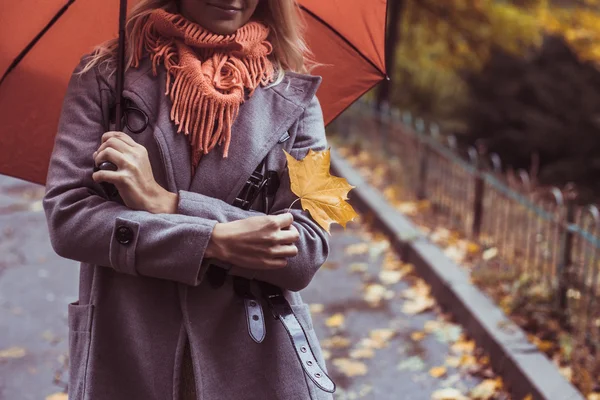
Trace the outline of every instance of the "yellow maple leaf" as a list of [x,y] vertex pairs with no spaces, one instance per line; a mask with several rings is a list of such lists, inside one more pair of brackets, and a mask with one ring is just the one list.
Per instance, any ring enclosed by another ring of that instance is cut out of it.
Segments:
[[331,223],[336,222],[344,227],[358,215],[348,202],[348,193],[354,186],[350,185],[346,179],[330,175],[330,149],[316,152],[311,149],[303,160],[297,160],[284,150],[287,159],[292,192],[298,196],[304,210],[308,210],[314,220],[329,233]]
[[337,367],[339,371],[348,377],[350,377],[366,375],[368,371],[367,365],[359,361],[346,358],[339,358],[333,360],[332,364]]
[[65,393],[59,392],[61,393],[56,393],[48,396],[47,395],[46,400],[67,400],[68,398],[67,394]]
[[430,369],[429,373],[432,377],[437,378],[439,378],[443,376],[447,373],[447,371],[446,367],[442,366],[437,366],[439,367],[434,367]]
[[345,320],[344,315],[340,313],[336,313],[327,319],[325,323],[328,327],[335,328],[339,328],[343,326]]

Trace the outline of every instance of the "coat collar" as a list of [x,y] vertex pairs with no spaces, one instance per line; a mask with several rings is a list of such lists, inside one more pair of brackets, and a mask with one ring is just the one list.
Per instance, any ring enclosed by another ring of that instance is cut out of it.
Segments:
[[228,157],[223,159],[221,147],[217,147],[202,158],[194,176],[191,176],[191,147],[186,136],[176,132],[176,128],[169,118],[171,102],[166,95],[164,69],[159,69],[159,74],[155,77],[152,73],[150,66],[148,61],[136,69],[129,70],[126,75],[124,96],[132,100],[147,113],[154,124],[153,135],[161,151],[170,191],[184,190],[196,192],[221,199],[231,204],[249,176],[269,151],[302,114],[314,96],[321,81],[321,77],[287,72],[282,82],[269,88],[258,87],[253,96],[241,105],[239,115],[232,127],[232,135]]

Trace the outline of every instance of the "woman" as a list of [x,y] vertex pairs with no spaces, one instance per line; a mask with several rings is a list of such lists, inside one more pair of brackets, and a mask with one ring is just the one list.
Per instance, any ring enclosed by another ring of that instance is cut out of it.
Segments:
[[[60,256],[81,261],[79,301],[69,305],[70,351],[70,394],[72,399],[208,399],[265,400],[330,399],[334,386],[328,376],[308,309],[297,292],[306,287],[329,253],[328,234],[298,207],[287,210],[296,198],[291,191],[284,150],[300,160],[311,149],[319,151],[327,148],[321,110],[315,94],[321,78],[306,75],[306,48],[301,37],[296,5],[293,0],[141,0],[131,12],[128,22],[127,66],[123,96],[126,103],[126,130],[114,132],[114,40],[82,59],[69,84],[48,173],[44,205],[53,247]],[[248,210],[240,199],[252,174],[268,175],[267,188]],[[94,168],[105,162],[114,163],[116,171]]]

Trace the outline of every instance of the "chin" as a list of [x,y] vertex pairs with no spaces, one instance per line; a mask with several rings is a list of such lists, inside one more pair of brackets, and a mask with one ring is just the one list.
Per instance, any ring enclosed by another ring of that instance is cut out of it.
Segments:
[[237,25],[223,24],[215,24],[214,26],[210,26],[205,28],[216,34],[221,35],[230,35],[236,32],[239,28]]

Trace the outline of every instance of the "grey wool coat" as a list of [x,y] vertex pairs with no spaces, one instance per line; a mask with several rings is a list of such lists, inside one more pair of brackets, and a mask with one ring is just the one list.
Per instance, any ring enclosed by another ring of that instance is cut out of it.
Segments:
[[[283,82],[270,88],[259,88],[242,106],[234,125],[228,158],[223,158],[220,146],[203,157],[195,175],[191,176],[190,147],[187,137],[177,132],[170,118],[171,102],[165,94],[165,69],[155,78],[147,62],[126,72],[124,96],[149,116],[149,125],[142,133],[135,134],[125,130],[136,142],[146,147],[156,181],[167,190],[179,194],[177,214],[154,214],[127,208],[119,197],[109,200],[102,196],[103,188],[92,180],[94,164],[92,153],[99,147],[103,132],[103,100],[114,99],[112,76],[97,68],[71,78],[65,99],[48,171],[45,196],[43,200],[52,246],[58,255],[80,262],[79,300],[68,306],[70,362],[70,400],[163,400],[179,398],[183,349],[186,343],[190,345],[198,400],[325,400],[333,397],[320,390],[306,377],[282,323],[272,318],[265,318],[267,334],[261,345],[253,342],[248,333],[243,302],[234,292],[230,276],[221,288],[213,289],[204,277],[210,261],[203,256],[215,224],[258,215],[284,213],[297,197],[292,193],[283,148],[299,160],[311,149],[324,150],[327,146],[321,109],[315,94],[321,78],[288,72]],[[298,292],[309,284],[329,253],[328,234],[297,204],[293,209],[294,223],[300,234],[298,256],[289,259],[288,266],[280,270],[262,271],[233,266],[229,274],[264,281],[281,287],[306,332],[318,362],[325,369],[325,365],[308,309]],[[246,180],[265,156],[266,168],[279,172],[281,183],[270,210],[253,209],[245,211],[231,205]],[[119,240],[119,229],[132,233],[129,241]],[[265,316],[271,315],[264,303]]]

